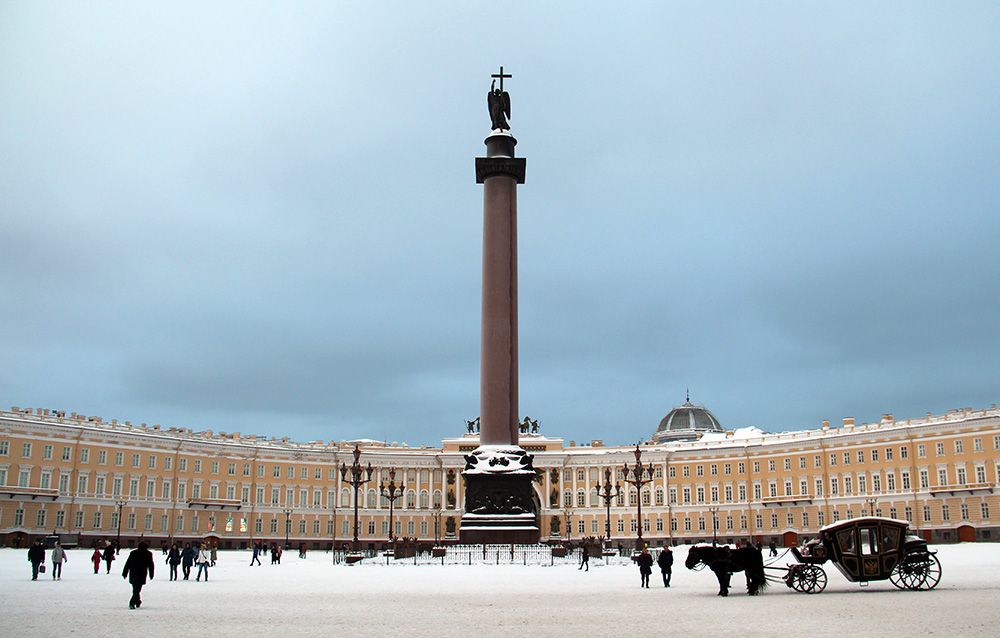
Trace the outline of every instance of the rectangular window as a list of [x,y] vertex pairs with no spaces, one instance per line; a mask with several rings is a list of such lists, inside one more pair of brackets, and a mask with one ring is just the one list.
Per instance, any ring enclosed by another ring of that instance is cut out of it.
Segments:
[[148,461],[147,465],[149,469],[155,469],[157,465],[157,458],[155,455],[151,455],[148,457]]
[[32,448],[32,443],[22,443],[22,457],[26,457],[26,458],[31,456]]
[[140,455],[138,454],[133,454],[132,457],[132,467],[136,468],[140,467]]
[[210,465],[211,470],[211,474],[216,475],[219,473],[219,462],[217,461],[212,461]]
[[942,516],[942,520],[946,522],[950,520],[950,507],[946,504],[942,504],[941,508]]
[[760,470],[760,465],[759,461],[754,461],[752,466],[753,468],[753,472],[758,473]]
[[51,460],[53,457],[53,445],[43,445],[43,460]]
[[936,445],[936,455],[939,456],[943,456],[945,453],[945,444],[942,442],[937,442]]
[[732,467],[730,463],[726,463],[725,465],[724,463],[724,475],[731,475],[732,471]]
[[75,513],[74,518],[74,527],[78,529],[83,527],[84,513],[81,509]]
[[164,469],[170,471],[168,470],[172,470],[172,464],[173,458],[167,455],[164,459]]
[[955,452],[960,454],[964,452],[964,445],[962,440],[956,440],[954,443]]
[[941,486],[947,485],[947,470],[943,468],[939,468],[937,475],[938,485]]
[[702,465],[697,465],[696,468],[696,476],[700,476],[699,477],[704,475],[704,469]]
[[837,459],[836,454],[831,453],[829,456],[829,465],[832,466],[836,466],[837,464]]
[[146,498],[155,498],[155,481],[151,479],[146,481]]
[[818,468],[822,466],[821,455],[814,455],[814,467]]
[[[908,457],[908,448],[905,446],[900,446],[900,451],[899,449],[901,459],[907,459]],[[887,454],[887,458],[890,458],[890,455]]]
[[118,466],[123,466],[124,464],[124,453],[122,452],[116,452],[115,455],[115,465]]
[[272,467],[272,477],[275,478],[279,478],[281,477],[280,466],[276,465]]
[[844,452],[843,455],[843,459],[844,465],[849,465],[851,461],[850,458],[850,453],[848,452]]
[[0,456],[7,456],[9,453],[9,442],[6,440],[0,440]]
[[901,471],[901,482],[903,490],[911,490],[910,477],[909,472],[906,470]]
[[81,463],[89,463],[89,448],[82,448],[80,451],[80,459]]
[[227,474],[230,476],[235,476],[236,474],[236,464],[234,463],[229,463],[227,466]]
[[896,486],[895,475],[894,473],[889,473],[886,475],[887,487],[888,491],[892,492],[896,490]]
[[976,438],[973,440],[974,446],[974,451],[977,452],[982,452],[983,450],[982,439],[980,438]]
[[201,473],[202,469],[201,459],[195,459],[193,462],[193,472],[196,473]]
[[922,507],[923,511],[923,522],[927,522],[931,521],[931,510],[930,506],[926,505]]
[[186,472],[187,470],[187,458],[179,458],[178,465],[178,469],[182,472]]
[[879,461],[879,451],[876,447],[871,450],[871,459],[874,463],[875,462]]
[[799,468],[801,469],[805,469],[806,467],[806,459],[803,455],[802,457],[799,457]]
[[819,497],[824,494],[823,483],[823,479],[815,479],[815,487],[816,491],[815,496]]
[[981,516],[984,521],[990,518],[989,504],[985,500],[981,502]]
[[50,488],[51,480],[51,471],[43,471],[40,475],[40,487],[44,489]]
[[739,462],[737,468],[739,474],[744,474],[745,472],[745,463],[743,462]]
[[977,465],[975,469],[976,475],[976,483],[986,483],[986,470],[984,465]]
[[888,460],[893,460],[893,448],[885,448],[885,459]]
[[[71,448],[65,445],[62,449],[62,461],[70,461],[71,457]],[[63,527],[60,524],[59,527]]]
[[100,529],[102,524],[102,513],[99,511],[94,512],[92,520],[93,525],[92,526],[96,529]]
[[710,467],[710,475],[714,476],[719,474],[718,473],[718,465],[716,464],[711,464]]
[[791,462],[789,458],[785,458],[784,461],[784,469],[787,471],[791,470]]
[[929,486],[929,472],[925,469],[920,469],[919,472],[919,483],[921,489],[927,489]]

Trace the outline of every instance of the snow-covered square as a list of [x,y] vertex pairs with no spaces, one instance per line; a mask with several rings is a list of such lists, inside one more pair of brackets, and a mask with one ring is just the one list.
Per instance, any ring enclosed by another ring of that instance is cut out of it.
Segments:
[[638,570],[627,563],[609,565],[593,559],[589,573],[580,571],[572,559],[551,566],[495,565],[418,565],[371,560],[355,566],[333,565],[330,554],[312,551],[304,560],[287,551],[280,565],[249,566],[250,552],[221,552],[208,582],[169,581],[164,558],[158,551],[156,578],[143,589],[143,609],[130,612],[127,605],[131,590],[120,574],[126,552],[113,564],[111,574],[94,574],[88,550],[70,550],[61,581],[53,582],[48,572],[32,583],[25,550],[0,549],[0,598],[4,606],[3,636],[213,636],[282,635],[295,636],[605,636],[609,635],[816,636],[979,636],[994,635],[1000,619],[997,602],[1000,598],[1000,545],[983,543],[937,546],[944,573],[939,587],[929,592],[898,591],[889,582],[874,582],[865,587],[849,582],[828,564],[829,585],[821,595],[798,594],[778,584],[757,598],[745,595],[742,574],[734,575],[730,598],[718,598],[715,578],[709,571],[691,572],[682,567],[687,547],[677,547],[672,587],[664,589],[655,571],[650,589],[640,589]]

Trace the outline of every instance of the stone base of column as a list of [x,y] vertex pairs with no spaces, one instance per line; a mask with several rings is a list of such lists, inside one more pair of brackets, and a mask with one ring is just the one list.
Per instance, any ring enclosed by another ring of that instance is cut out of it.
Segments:
[[531,455],[526,454],[518,445],[482,446],[466,458],[467,463],[463,476],[466,492],[466,511],[461,520],[460,542],[476,544],[533,544],[539,542],[538,505],[532,484],[535,476]]

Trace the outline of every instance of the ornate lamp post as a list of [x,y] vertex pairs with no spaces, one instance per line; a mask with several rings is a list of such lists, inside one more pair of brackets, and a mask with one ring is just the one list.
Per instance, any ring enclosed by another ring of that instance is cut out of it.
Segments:
[[868,506],[868,516],[875,516],[875,507],[877,503],[877,498],[873,497],[869,497],[865,499],[865,502]]
[[610,546],[611,533],[610,518],[610,505],[613,499],[621,498],[621,486],[617,482],[612,485],[611,478],[611,468],[605,468],[605,479],[603,485],[599,483],[597,487],[599,497],[603,499],[606,506],[606,527],[605,531],[606,547]]
[[294,512],[292,508],[286,508],[282,510],[286,517],[286,521],[285,548],[288,549],[289,545],[290,519],[290,515]]
[[652,464],[643,465],[641,459],[642,451],[637,443],[634,453],[636,461],[634,467],[630,468],[627,463],[624,465],[623,472],[624,480],[635,487],[637,491],[637,529],[638,533],[637,540],[637,548],[642,548],[642,520],[641,513],[642,487],[652,481],[654,472]]
[[380,481],[379,488],[380,494],[389,501],[390,514],[389,519],[389,541],[391,545],[394,541],[394,531],[393,522],[394,502],[403,495],[405,488],[405,483],[401,483],[398,487],[395,483],[395,469],[390,468],[388,473],[389,479],[388,486]]
[[441,533],[441,528],[440,528],[442,516],[442,511],[437,511],[431,514],[434,524],[434,540],[436,545],[440,543]]
[[717,515],[720,508],[717,506],[712,506],[708,508],[712,515],[713,535],[713,548],[717,543]]
[[122,518],[122,508],[129,502],[124,499],[119,499],[114,502],[118,509],[116,545],[115,551],[116,555],[120,552],[120,538]]
[[342,480],[350,485],[354,488],[354,508],[353,531],[353,552],[359,552],[359,518],[358,514],[359,500],[359,491],[361,486],[371,481],[373,470],[370,462],[366,469],[360,464],[359,459],[361,453],[358,445],[356,445],[353,454],[354,460],[351,466],[348,466],[342,462],[340,470]]

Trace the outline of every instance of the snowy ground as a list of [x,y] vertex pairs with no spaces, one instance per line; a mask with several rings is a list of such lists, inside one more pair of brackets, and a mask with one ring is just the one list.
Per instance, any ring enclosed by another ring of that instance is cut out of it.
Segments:
[[87,550],[72,550],[59,583],[46,574],[32,583],[25,550],[0,549],[0,636],[234,636],[286,634],[290,636],[494,636],[584,636],[681,634],[743,637],[750,636],[995,636],[1000,625],[1000,544],[964,544],[937,547],[944,572],[938,589],[928,592],[897,591],[886,580],[862,588],[845,580],[830,563],[826,565],[830,582],[825,592],[809,596],[776,584],[760,597],[746,597],[741,574],[734,577],[730,598],[718,598],[715,579],[709,571],[691,572],[682,567],[687,548],[678,549],[672,588],[664,590],[655,572],[649,590],[639,588],[638,570],[630,565],[604,566],[596,560],[587,574],[570,564],[550,566],[332,565],[327,554],[312,551],[304,561],[287,552],[281,566],[248,567],[250,552],[222,552],[208,582],[170,582],[159,552],[156,579],[144,588],[142,610],[127,609],[130,588],[120,575],[125,553],[114,564],[111,575],[94,575]]

